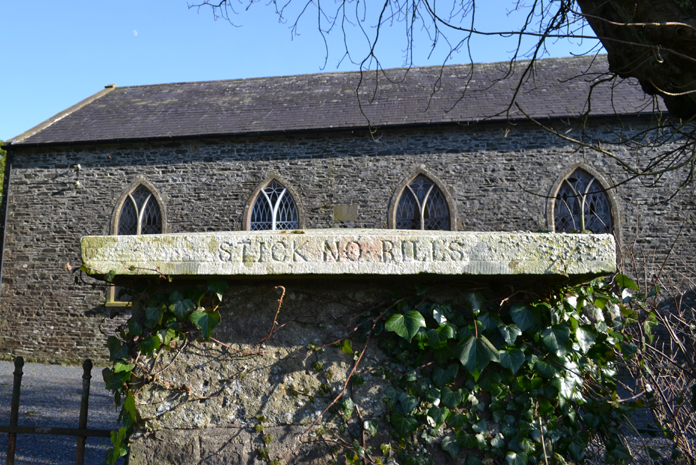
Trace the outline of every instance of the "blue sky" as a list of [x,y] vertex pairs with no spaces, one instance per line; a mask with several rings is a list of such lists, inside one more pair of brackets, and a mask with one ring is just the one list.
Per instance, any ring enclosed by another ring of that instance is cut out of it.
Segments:
[[[209,9],[189,9],[186,0],[123,0],[115,2],[102,2],[81,0],[49,1],[6,0],[0,3],[0,53],[3,59],[0,74],[0,140],[6,140],[25,131],[112,83],[122,86],[299,74],[355,70],[357,66],[342,58],[342,38],[337,30],[329,34],[329,55],[325,66],[325,47],[316,29],[316,14],[307,15],[299,24],[300,36],[291,39],[290,22],[281,25],[265,0],[255,3],[247,10],[241,7],[234,26],[223,20],[215,21]],[[489,0],[476,11],[478,29],[507,30],[515,27],[526,11],[507,12],[513,2],[509,0]],[[471,43],[474,62],[504,61],[510,58],[516,39],[481,38]],[[404,66],[403,26],[382,31],[383,47],[377,52],[384,68]],[[444,47],[438,50],[428,59],[429,48],[423,31],[417,31],[414,64],[422,66],[441,64],[445,56]],[[551,48],[551,56],[566,56],[587,51],[593,44],[559,39]],[[348,43],[359,57],[363,42],[357,33],[351,32]],[[452,57],[449,63],[469,62],[467,54],[461,53]],[[295,19],[291,9],[286,16]]]

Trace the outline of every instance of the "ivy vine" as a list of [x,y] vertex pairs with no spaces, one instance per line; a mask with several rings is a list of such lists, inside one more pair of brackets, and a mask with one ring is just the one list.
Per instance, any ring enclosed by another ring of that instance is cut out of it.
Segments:
[[[353,359],[353,366],[339,395],[333,396],[327,383],[316,393],[302,393],[314,401],[315,395],[334,398],[313,425],[315,435],[341,451],[341,462],[416,465],[435,464],[434,453],[438,448],[459,463],[470,465],[505,463],[512,465],[581,463],[592,440],[602,442],[606,463],[620,463],[632,459],[622,440],[621,428],[633,408],[641,405],[639,399],[622,400],[617,392],[617,360],[634,357],[639,349],[628,328],[640,322],[643,333],[651,337],[656,319],[642,317],[622,299],[623,288],[638,288],[630,278],[619,274],[612,280],[597,279],[583,284],[557,289],[550,295],[512,302],[473,292],[466,295],[462,303],[435,301],[422,286],[411,298],[395,296],[393,304],[365,314],[354,330],[334,344]],[[107,339],[112,366],[103,371],[104,379],[121,409],[121,427],[113,433],[107,461],[112,464],[128,453],[128,440],[138,420],[135,402],[138,389],[158,378],[146,360],[155,359],[162,350],[180,350],[195,336],[208,341],[221,320],[218,308],[227,289],[226,281],[215,280],[188,289],[163,292],[150,288],[135,298],[131,317],[117,335]],[[389,383],[381,394],[387,413],[384,418],[364,420],[346,387],[358,387],[371,375]],[[372,337],[387,358],[387,363],[364,370],[359,367]],[[329,432],[318,420],[332,414],[345,424],[358,420],[360,433],[346,440],[347,427]],[[274,437],[266,433],[258,456],[273,464],[268,447]],[[383,424],[390,433],[386,441],[376,443],[365,438],[377,438]],[[313,370],[323,371],[322,361],[312,363]],[[262,435],[265,418],[260,420],[256,430]],[[311,350],[320,354],[326,349],[312,345]]]
[[[158,353],[164,350],[181,350],[187,344],[192,333],[200,334],[203,340],[210,340],[212,332],[222,322],[218,308],[229,285],[223,280],[209,280],[207,284],[187,288],[183,291],[157,292],[158,286],[148,286],[138,290],[132,304],[131,316],[124,327],[120,329],[118,336],[110,336],[107,341],[112,367],[104,369],[102,373],[107,389],[113,391],[115,404],[122,407],[119,417],[122,426],[111,434],[112,447],[107,451],[107,464],[113,464],[128,453],[128,441],[138,420],[135,399],[137,392],[143,385],[156,381],[159,373],[151,371],[154,365],[147,360],[156,360]],[[106,274],[107,281],[113,280],[113,274]],[[177,389],[187,389],[185,385]]]
[[[600,279],[589,283],[562,289],[555,294],[535,301],[502,306],[478,293],[469,293],[459,308],[449,302],[439,303],[423,299],[413,302],[403,302],[386,317],[384,329],[396,337],[383,337],[380,346],[400,367],[387,375],[393,380],[385,392],[389,423],[396,442],[389,447],[401,464],[433,464],[429,450],[436,444],[453,458],[469,465],[505,462],[509,464],[582,462],[591,439],[599,439],[604,443],[606,463],[616,463],[632,458],[621,440],[621,427],[635,402],[621,402],[617,393],[617,357],[631,357],[638,350],[631,336],[622,331],[626,326],[638,321],[636,312],[623,304],[613,284]],[[624,276],[618,276],[621,282],[636,284]]]

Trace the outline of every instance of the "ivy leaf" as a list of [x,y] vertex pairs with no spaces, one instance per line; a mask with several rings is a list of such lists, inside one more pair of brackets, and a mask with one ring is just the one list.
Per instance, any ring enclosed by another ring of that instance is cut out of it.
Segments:
[[229,288],[228,284],[226,280],[209,280],[207,283],[207,289],[215,293],[219,300],[222,301],[223,293]]
[[553,365],[545,361],[541,360],[537,360],[534,366],[536,371],[540,376],[544,378],[551,379],[557,376],[558,372],[557,368]]
[[[630,359],[634,357],[634,356],[638,351],[638,347],[633,343],[627,343],[621,342],[620,344],[621,350],[623,354],[626,359]],[[693,386],[696,387],[696,385]]]
[[355,404],[351,398],[345,397],[343,401],[341,402],[339,412],[340,410],[341,415],[346,421],[351,418],[354,412],[355,408]]
[[161,339],[156,335],[151,335],[145,339],[140,342],[139,346],[142,352],[143,352],[147,355],[150,355],[154,353],[160,348],[161,344]]
[[157,325],[161,322],[162,313],[160,311],[159,307],[146,307],[146,325],[148,328],[152,328]]
[[118,458],[125,456],[128,452],[128,448],[123,445],[124,440],[126,433],[126,428],[122,427],[115,431],[111,431],[110,435],[111,441],[114,447],[107,449],[107,463],[111,465],[115,464]]
[[617,274],[615,278],[616,283],[622,288],[630,288],[638,290],[639,288],[635,281],[625,275],[621,274]]
[[583,439],[579,436],[575,435],[572,440],[568,447],[568,451],[571,459],[578,463],[582,463],[584,461],[587,445]]
[[499,449],[503,447],[504,443],[504,437],[501,432],[494,436],[490,441],[491,446],[495,449]]
[[132,317],[128,320],[127,324],[128,328],[128,337],[137,336],[142,334],[142,327],[138,321],[134,318]]
[[541,399],[543,400],[539,401],[538,408],[538,413],[543,417],[545,417],[550,414],[554,411],[554,407],[553,406],[548,399]]
[[120,362],[116,362],[114,366],[113,372],[115,373],[126,372],[131,372],[135,365],[131,363],[129,364],[124,363]]
[[407,415],[411,413],[418,405],[420,403],[419,399],[415,396],[411,395],[406,395],[405,393],[401,393],[399,397],[399,404],[400,402],[402,412]]
[[178,291],[174,291],[169,294],[169,301],[172,302],[183,300],[184,297],[182,293]]
[[518,336],[522,334],[522,332],[518,326],[514,324],[509,325],[503,325],[498,328],[506,343],[510,346],[514,344]]
[[440,344],[440,336],[436,329],[427,329],[426,332],[428,344],[432,347],[438,347]]
[[440,325],[444,324],[447,322],[447,318],[439,306],[435,306],[432,310],[432,315],[435,321]]
[[209,339],[211,333],[214,328],[220,324],[221,318],[219,313],[214,311],[196,311],[189,316],[189,320],[197,326],[201,330],[203,335],[206,340]]
[[195,309],[195,305],[192,300],[188,299],[177,299],[169,306],[169,310],[173,312],[176,315],[177,319],[182,321],[186,319],[187,315]]
[[433,403],[437,405],[441,399],[441,395],[440,390],[434,387],[429,389],[428,389],[423,396],[426,401]]
[[498,316],[494,314],[488,313],[484,313],[478,317],[478,321],[482,324],[487,331],[495,330],[500,324],[500,320]]
[[570,339],[570,328],[565,325],[555,325],[543,331],[541,335],[543,341],[546,346],[551,352],[560,357],[564,356],[567,351],[567,346]]
[[352,343],[353,342],[349,339],[345,339],[341,345],[341,349],[342,353],[353,354]]
[[123,404],[123,408],[131,417],[134,422],[136,420],[136,416],[135,401],[132,393],[129,391],[125,399]]
[[409,341],[409,343],[421,327],[426,327],[426,323],[424,318],[420,312],[412,310],[402,314],[394,314],[386,321],[385,328],[389,331],[394,332],[401,337]]
[[442,388],[441,398],[442,404],[446,407],[451,408],[455,408],[461,403],[463,399],[463,395],[459,392],[452,391],[447,387]]
[[654,338],[652,331],[652,329],[658,325],[658,322],[654,314],[651,313],[646,319],[643,324],[645,334],[648,336],[650,342],[652,343]]
[[476,338],[471,336],[461,344],[461,348],[458,357],[460,361],[474,377],[477,382],[482,370],[492,361],[500,363],[500,358],[498,352],[488,339],[483,336]]
[[592,326],[584,325],[578,327],[576,331],[576,338],[582,352],[586,354],[595,342],[597,338],[598,334],[596,330]]
[[431,407],[428,412],[427,416],[432,427],[436,428],[443,424],[447,419],[451,413],[449,409],[445,407],[440,408],[438,407]]
[[438,366],[434,368],[432,376],[433,382],[437,387],[441,387],[454,381],[458,373],[459,366],[455,364],[452,364],[445,370]]
[[473,315],[478,315],[483,308],[485,300],[481,294],[477,293],[469,293],[465,298],[464,304],[465,308],[470,310],[475,314]]
[[503,367],[509,369],[514,375],[519,370],[524,363],[526,359],[523,351],[516,348],[511,349],[499,351],[500,363]]
[[377,423],[373,421],[364,421],[363,425],[363,429],[369,433],[372,437],[375,437],[377,433]]
[[109,283],[113,283],[116,273],[114,270],[111,270],[104,275],[104,280]]
[[451,417],[449,423],[453,428],[458,429],[464,427],[468,422],[467,417],[464,415],[460,414],[456,414]]
[[[479,385],[482,391],[487,392],[493,393],[499,390],[500,386],[501,378],[500,374],[496,372],[491,372],[489,371],[484,378],[480,380]],[[495,405],[491,403],[490,410],[495,413]]]
[[168,346],[172,339],[176,336],[176,332],[172,329],[162,329],[157,332],[158,337],[159,337],[161,342],[166,346]]
[[119,359],[124,359],[128,358],[128,346],[122,343],[118,338],[114,336],[110,336],[107,340],[107,346],[109,350],[111,360],[115,361]]
[[431,351],[433,358],[436,363],[444,365],[450,361],[454,358],[452,348],[453,350],[453,346],[447,345],[442,346],[444,347],[437,348],[433,348]]
[[528,458],[527,454],[523,453],[517,453],[509,451],[506,456],[506,462],[510,465],[526,465],[528,462]]
[[438,327],[437,331],[439,335],[441,340],[454,339],[456,338],[456,327],[450,323],[445,323],[447,324],[442,324]]
[[460,446],[459,442],[456,437],[451,435],[444,438],[441,443],[441,448],[451,456],[452,460],[456,460],[456,458],[460,450]]
[[535,326],[539,323],[535,315],[528,309],[524,306],[519,304],[515,304],[510,310],[510,316],[515,324],[518,326],[519,330],[523,332]]
[[483,419],[476,423],[472,426],[473,431],[477,433],[482,433],[486,434],[488,431],[488,427],[487,423],[485,419]]
[[418,426],[418,421],[413,417],[394,412],[390,415],[389,419],[392,426],[397,434],[401,437],[405,437],[417,430]]
[[114,373],[114,371],[108,368],[106,368],[102,371],[102,375],[106,385],[106,389],[116,392],[120,392],[121,388],[122,388],[124,383],[130,379],[131,372]]

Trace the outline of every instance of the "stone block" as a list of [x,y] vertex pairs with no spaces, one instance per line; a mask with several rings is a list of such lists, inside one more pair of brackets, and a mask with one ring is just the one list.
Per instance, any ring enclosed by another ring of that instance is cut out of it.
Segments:
[[118,275],[127,276],[164,274],[174,276],[253,276],[308,275],[403,276],[429,274],[436,275],[513,276],[594,276],[612,273],[616,268],[615,240],[609,235],[514,233],[487,233],[428,231],[322,229],[299,231],[247,231],[129,236],[88,236],[81,239],[82,261],[97,275],[113,271]]
[[333,209],[333,220],[343,222],[353,222],[357,221],[358,217],[358,205],[335,205]]
[[199,463],[200,459],[200,442],[197,433],[189,431],[160,431],[155,433],[154,437],[149,440],[141,435],[135,435],[129,446],[130,448],[128,464],[132,465],[148,465],[152,464],[165,465],[174,465]]

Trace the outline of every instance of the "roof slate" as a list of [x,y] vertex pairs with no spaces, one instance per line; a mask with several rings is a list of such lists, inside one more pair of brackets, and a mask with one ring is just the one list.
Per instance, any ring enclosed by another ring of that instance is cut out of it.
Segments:
[[[14,145],[54,144],[237,135],[355,128],[434,124],[468,123],[525,118],[514,105],[507,114],[526,62],[519,62],[510,77],[503,79],[509,70],[509,63],[475,64],[473,70],[470,65],[457,65],[387,70],[378,76],[374,71],[363,73],[359,104],[355,93],[361,78],[359,71],[291,76],[124,87],[101,93],[55,118],[10,141]],[[537,119],[578,117],[586,108],[589,88],[606,74],[608,68],[605,57],[576,57],[538,60],[533,73],[520,88],[515,100],[526,113]],[[618,80],[597,85],[591,94],[592,115],[603,116],[649,113],[653,110],[653,99],[645,94],[634,80]]]

